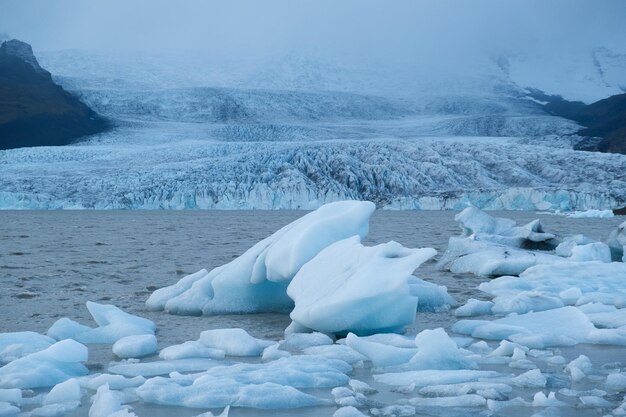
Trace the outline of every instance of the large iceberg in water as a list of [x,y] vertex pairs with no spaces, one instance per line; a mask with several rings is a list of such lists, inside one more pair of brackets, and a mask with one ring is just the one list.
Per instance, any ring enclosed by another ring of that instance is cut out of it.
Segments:
[[337,242],[323,250],[313,259],[303,266],[290,283],[286,293],[295,301],[295,307],[290,316],[297,325],[323,332],[367,334],[398,330],[414,321],[418,303],[419,296],[413,293],[411,284],[412,272],[420,265],[435,255],[436,251],[430,248],[420,249],[409,249],[395,242],[391,242],[373,247],[366,247],[361,244],[358,235],[350,238]]
[[171,313],[197,315],[204,314],[258,312],[263,311],[286,311],[294,304],[285,292],[290,281],[305,263],[312,259],[322,250],[335,242],[356,235],[363,237],[367,234],[369,227],[369,219],[376,207],[372,202],[350,201],[342,201],[325,205],[295,221],[255,245],[239,257],[227,264],[209,271],[203,270],[183,278],[176,284],[155,291],[146,302],[148,308],[154,310],[165,310]]

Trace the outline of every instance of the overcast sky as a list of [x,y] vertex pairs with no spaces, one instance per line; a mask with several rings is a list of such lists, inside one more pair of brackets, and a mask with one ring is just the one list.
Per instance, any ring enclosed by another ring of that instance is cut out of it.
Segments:
[[362,0],[223,0],[0,0],[0,31],[30,43],[38,50],[75,48],[106,50],[164,50],[179,49],[200,50],[217,55],[224,54],[231,57],[280,54],[296,50],[310,50],[318,53],[358,55],[384,59],[424,55],[453,55],[504,51],[512,53],[546,49],[569,51],[587,50],[596,46],[605,46],[626,53],[626,0],[532,0],[516,1],[382,0],[378,1]]

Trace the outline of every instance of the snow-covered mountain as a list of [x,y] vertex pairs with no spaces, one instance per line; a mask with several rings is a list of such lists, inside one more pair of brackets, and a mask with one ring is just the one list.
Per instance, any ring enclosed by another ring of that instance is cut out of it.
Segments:
[[[460,208],[470,205],[487,208],[526,209],[572,209],[609,208],[626,204],[626,156],[573,151],[577,123],[550,115],[525,90],[544,86],[525,73],[522,58],[485,59],[472,67],[453,69],[433,66],[359,65],[346,61],[290,56],[267,62],[213,62],[201,56],[106,55],[77,51],[40,53],[40,59],[62,85],[80,96],[87,104],[116,124],[114,131],[94,136],[77,145],[58,148],[31,148],[0,152],[0,208],[313,208],[330,201],[347,198],[366,199],[388,208]],[[600,67],[608,89],[595,89],[594,95],[605,95],[622,88],[618,67],[623,63],[621,56],[602,50],[589,59],[595,75]],[[550,95],[565,92],[545,89]]]

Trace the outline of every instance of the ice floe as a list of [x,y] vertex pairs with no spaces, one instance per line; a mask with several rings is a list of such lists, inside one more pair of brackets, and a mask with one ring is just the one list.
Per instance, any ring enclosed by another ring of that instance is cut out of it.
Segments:
[[133,335],[122,338],[115,342],[112,348],[113,353],[120,358],[137,358],[147,356],[156,353],[157,349],[157,340],[155,336],[151,334],[144,334],[140,335]]
[[534,266],[521,273],[519,277],[511,276],[505,276],[480,284],[478,289],[494,296],[492,312],[502,314],[514,312],[519,314],[531,311],[538,311],[561,307],[565,305],[580,305],[592,302],[597,302],[618,307],[626,307],[626,288],[624,284],[626,277],[626,264],[597,262],[588,262],[565,263],[557,265],[540,265]]
[[31,388],[50,387],[74,377],[85,375],[89,372],[82,363],[88,360],[88,352],[87,347],[73,340],[69,339],[58,342],[43,350],[36,352],[15,360],[0,368],[0,388]]
[[47,336],[30,331],[26,331],[22,332],[0,333],[0,364],[7,363],[19,358],[47,348],[54,344],[55,340]]
[[55,322],[46,333],[51,337],[57,340],[68,339],[73,339],[85,344],[98,343],[114,343],[124,337],[135,335],[150,334],[154,334],[156,326],[153,322],[147,319],[129,314],[112,305],[106,305],[88,301],[86,304],[87,308],[99,327],[93,328],[80,324],[68,318],[62,318]]
[[260,356],[265,348],[273,344],[271,341],[266,341],[252,337],[245,330],[238,328],[230,329],[218,329],[203,331],[200,335],[199,342],[207,347],[224,351],[227,356]]

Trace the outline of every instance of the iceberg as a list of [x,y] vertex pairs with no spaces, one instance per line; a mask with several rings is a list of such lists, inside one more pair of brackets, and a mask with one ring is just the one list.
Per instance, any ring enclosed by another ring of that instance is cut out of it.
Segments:
[[284,311],[290,309],[294,302],[285,293],[290,281],[305,263],[312,259],[325,248],[335,242],[356,235],[363,237],[368,233],[369,219],[375,208],[373,202],[341,201],[328,204],[286,226],[254,246],[232,262],[214,269],[210,272],[203,270],[182,279],[176,284],[155,291],[145,303],[150,310],[165,310],[170,313],[199,315],[204,314],[258,312]]
[[47,333],[51,337],[57,340],[69,339],[73,339],[85,344],[100,343],[113,343],[127,336],[140,335],[153,335],[156,330],[156,325],[151,321],[147,319],[129,314],[112,305],[99,304],[91,301],[86,301],[87,308],[99,327],[93,328],[83,325],[66,318],[59,319],[51,326]]
[[76,377],[55,385],[49,393],[43,398],[42,406],[37,408],[32,411],[32,415],[49,417],[60,416],[64,415],[73,411],[80,407],[82,394],[81,391],[81,387]]
[[200,336],[199,342],[208,348],[222,350],[227,356],[260,356],[265,348],[273,344],[271,341],[266,341],[252,337],[244,330],[237,327],[232,329],[218,329],[203,331]]
[[114,343],[112,350],[115,355],[120,358],[138,358],[150,355],[156,353],[157,349],[157,340],[155,336],[151,334],[145,334],[141,335],[135,335],[123,337]]
[[110,390],[108,385],[104,384],[98,388],[92,404],[89,410],[89,417],[137,417],[136,414],[131,411],[129,406],[122,406],[123,396],[118,392]]
[[519,275],[528,268],[536,265],[569,262],[593,261],[610,262],[612,257],[608,246],[600,242],[595,242],[581,235],[570,237],[561,241],[553,234],[544,232],[539,220],[535,220],[523,226],[515,226],[515,222],[507,219],[494,218],[474,207],[469,207],[454,217],[459,222],[463,232],[462,236],[450,238],[448,246],[438,265],[442,269],[457,273],[471,273],[481,276]]
[[626,221],[625,221],[612,231],[607,240],[607,243],[611,251],[612,260],[626,262]]
[[517,275],[529,267],[539,263],[546,263],[563,261],[559,257],[546,253],[533,251],[530,249],[554,249],[558,244],[555,235],[544,232],[541,224],[537,219],[523,226],[516,226],[516,222],[508,219],[495,218],[475,207],[468,207],[454,217],[460,225],[463,233],[460,237],[451,237],[447,248],[438,264],[440,268],[456,273],[471,273],[482,276],[499,275]]
[[37,333],[29,331],[23,332],[0,333],[0,364],[7,363],[19,358],[47,348],[54,344],[55,340],[47,336]]
[[408,249],[395,242],[391,242],[373,247],[366,247],[361,244],[359,235],[335,243],[323,250],[313,259],[303,266],[288,286],[287,293],[294,301],[295,306],[289,317],[298,325],[321,332],[344,334],[351,332],[362,335],[399,330],[414,321],[419,299],[411,293],[410,277],[413,271],[421,264],[435,255],[435,249]]
[[88,369],[81,363],[87,361],[88,355],[87,347],[71,339],[67,339],[56,343],[45,349],[15,360],[0,368],[0,388],[19,388],[24,389],[54,386],[71,378],[88,374]]
[[225,351],[221,349],[210,348],[198,341],[188,341],[181,344],[169,346],[163,349],[159,353],[159,357],[164,360],[168,361],[180,359],[195,358],[200,358],[223,359],[225,356]]

